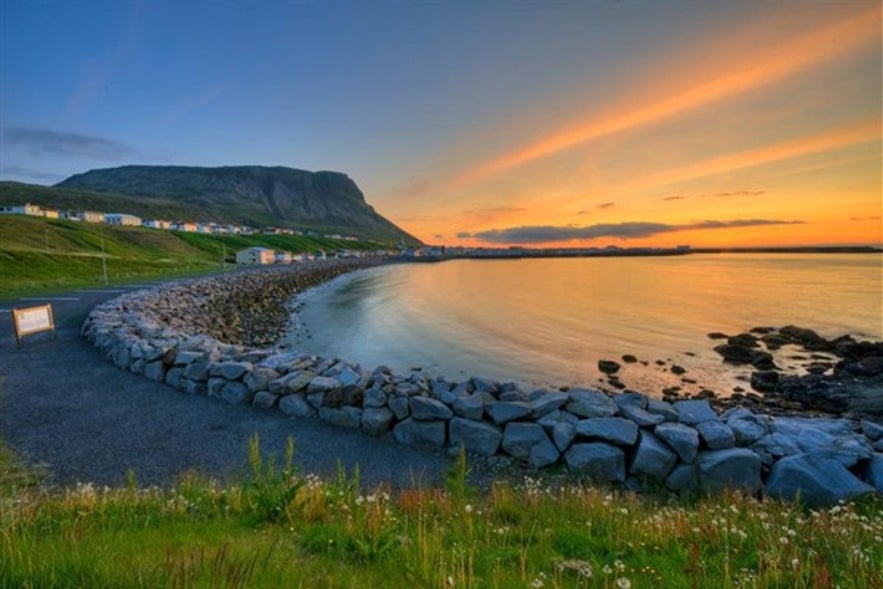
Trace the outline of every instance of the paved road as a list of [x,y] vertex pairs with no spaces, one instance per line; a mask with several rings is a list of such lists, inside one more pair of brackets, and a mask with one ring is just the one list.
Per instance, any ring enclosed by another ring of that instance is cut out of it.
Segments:
[[[401,446],[389,439],[374,439],[358,432],[334,427],[315,420],[290,420],[277,411],[260,411],[247,406],[232,406],[220,400],[184,395],[166,386],[118,369],[78,334],[82,323],[92,306],[134,287],[77,290],[55,296],[0,301],[0,438],[30,462],[47,464],[52,484],[65,485],[80,481],[111,485],[123,483],[127,469],[132,469],[141,484],[169,484],[183,471],[194,470],[227,480],[244,472],[247,462],[247,441],[252,434],[258,433],[263,451],[282,456],[288,436],[295,437],[297,463],[303,473],[334,474],[339,462],[350,471],[358,463],[364,485],[390,482],[397,487],[438,482],[452,461],[442,453]],[[27,336],[22,351],[16,349],[9,309],[48,303],[52,304],[57,326],[57,339],[46,333]]]

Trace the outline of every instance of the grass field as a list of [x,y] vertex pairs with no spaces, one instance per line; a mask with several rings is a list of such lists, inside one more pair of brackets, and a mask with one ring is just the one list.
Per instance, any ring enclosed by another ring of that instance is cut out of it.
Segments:
[[0,297],[61,291],[68,288],[102,284],[104,280],[104,260],[106,264],[108,281],[112,283],[158,277],[194,274],[222,270],[226,257],[227,267],[232,267],[236,251],[247,247],[259,245],[292,252],[333,251],[340,249],[367,249],[375,247],[369,243],[286,235],[218,236],[175,232],[134,227],[119,227],[14,215],[0,215]]
[[449,588],[453,587],[732,588],[740,587],[855,588],[883,587],[883,506],[876,499],[818,511],[734,494],[687,503],[663,495],[644,497],[573,482],[553,486],[526,477],[521,483],[500,483],[483,492],[466,485],[467,463],[462,457],[443,487],[396,490],[360,488],[357,473],[341,474],[334,480],[323,480],[291,470],[292,443],[279,461],[262,462],[256,437],[250,443],[251,471],[241,484],[224,487],[195,475],[186,475],[167,489],[138,487],[133,473],[126,488],[98,488],[90,484],[45,493],[32,485],[0,484],[0,587],[320,587]]

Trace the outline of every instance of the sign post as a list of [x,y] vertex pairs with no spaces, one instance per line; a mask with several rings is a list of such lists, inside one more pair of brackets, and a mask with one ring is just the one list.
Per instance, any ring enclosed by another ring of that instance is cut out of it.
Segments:
[[54,339],[56,335],[52,308],[50,304],[20,309],[12,309],[11,312],[15,334],[17,347],[22,349],[22,340],[24,336],[44,331],[51,331]]

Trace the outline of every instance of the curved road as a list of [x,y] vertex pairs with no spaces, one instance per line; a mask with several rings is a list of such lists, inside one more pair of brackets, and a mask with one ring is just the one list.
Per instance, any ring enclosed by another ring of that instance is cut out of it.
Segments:
[[[385,482],[404,487],[438,483],[452,461],[444,451],[413,448],[396,444],[390,437],[375,439],[356,431],[331,426],[314,419],[291,420],[276,410],[262,411],[246,406],[232,406],[221,400],[186,395],[148,379],[120,370],[78,334],[81,325],[92,306],[136,287],[79,290],[61,295],[0,301],[0,437],[28,462],[47,465],[51,484],[62,485],[90,481],[100,485],[122,485],[127,470],[132,469],[141,485],[169,485],[182,472],[193,470],[227,480],[246,472],[248,438],[257,432],[263,453],[282,456],[288,436],[295,438],[295,461],[301,472],[334,475],[340,463],[350,472],[358,464],[363,484],[370,486]],[[23,348],[17,351],[9,309],[38,305],[51,302],[57,326],[57,339],[44,332],[26,337]]]

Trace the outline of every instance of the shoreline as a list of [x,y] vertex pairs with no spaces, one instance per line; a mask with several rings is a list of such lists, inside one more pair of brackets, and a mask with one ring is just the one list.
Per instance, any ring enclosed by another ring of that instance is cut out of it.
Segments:
[[[262,410],[274,409],[294,419],[312,418],[375,437],[392,438],[402,446],[462,447],[496,465],[517,462],[538,469],[558,463],[598,481],[640,486],[654,480],[683,495],[734,488],[788,499],[807,490],[801,481],[827,480],[820,488],[837,488],[835,499],[848,499],[874,490],[883,491],[883,446],[883,425],[867,420],[777,418],[738,407],[718,414],[706,399],[663,401],[632,392],[613,396],[593,389],[525,390],[516,383],[500,383],[476,377],[458,383],[416,372],[398,375],[382,365],[370,371],[340,359],[269,348],[257,349],[221,340],[216,336],[231,333],[228,324],[212,336],[199,329],[219,318],[205,316],[205,310],[238,309],[246,318],[298,291],[357,267],[338,264],[317,264],[292,271],[253,271],[236,276],[179,283],[120,297],[93,309],[83,326],[83,334],[119,367],[189,394],[212,397]],[[826,502],[833,498],[821,491],[810,499]],[[171,317],[178,320],[166,325],[161,321]]]

